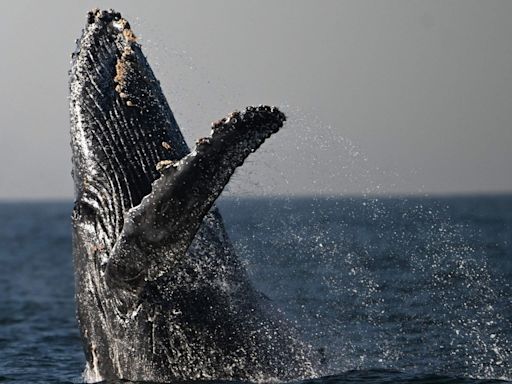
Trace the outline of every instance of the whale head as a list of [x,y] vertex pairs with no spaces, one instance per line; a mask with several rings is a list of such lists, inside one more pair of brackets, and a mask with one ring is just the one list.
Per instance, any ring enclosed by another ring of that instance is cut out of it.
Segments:
[[[187,156],[190,152],[161,88],[129,24],[118,12],[94,10],[88,13],[87,23],[77,49],[73,56],[70,80],[71,143],[77,214],[83,211],[84,217],[93,216],[109,233],[111,240],[116,240],[126,222],[126,213],[138,204],[156,188],[151,184],[161,177],[162,170]],[[286,118],[276,107],[260,106],[233,113],[212,125],[212,137],[200,139],[193,152],[209,150],[220,145],[209,145],[217,131],[218,142],[226,143],[224,150],[231,155],[216,159],[224,161],[222,168],[227,177],[219,177],[217,189],[222,189],[236,167],[269,136],[280,128]],[[225,140],[223,135],[232,130],[232,141]],[[193,198],[205,198],[211,194],[207,187],[204,194]],[[196,170],[190,176],[197,176],[202,171]],[[204,171],[213,171],[214,167],[208,170],[204,161]],[[213,172],[211,177],[221,176]]]
[[73,156],[73,172],[77,205],[77,210],[96,217],[114,239],[121,231],[124,212],[140,203],[143,197],[151,192],[151,183],[160,176],[156,165],[162,161],[178,160],[185,156],[189,151],[171,110],[128,22],[116,11],[89,11],[87,24],[73,56],[70,83],[71,141]]

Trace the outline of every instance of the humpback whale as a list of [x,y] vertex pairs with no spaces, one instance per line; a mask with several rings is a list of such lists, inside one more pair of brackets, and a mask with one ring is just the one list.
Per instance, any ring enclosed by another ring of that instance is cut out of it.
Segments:
[[229,240],[221,216],[214,203],[237,167],[269,137],[281,128],[287,118],[275,107],[260,105],[232,113],[212,124],[210,136],[199,139],[190,151],[157,80],[154,75],[128,22],[118,12],[94,10],[88,14],[87,22],[72,58],[70,77],[70,97],[72,168],[75,190],[75,201],[72,218],[77,316],[86,358],[85,378],[89,381],[118,380],[165,382],[194,379],[286,380],[314,376],[316,364],[310,349],[272,302],[253,287]]

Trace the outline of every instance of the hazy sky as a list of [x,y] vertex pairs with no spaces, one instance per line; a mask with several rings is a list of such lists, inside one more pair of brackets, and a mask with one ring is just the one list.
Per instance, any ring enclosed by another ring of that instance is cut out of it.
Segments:
[[285,129],[266,143],[239,172],[230,187],[230,193],[345,193],[414,193],[499,192],[512,191],[512,1],[411,1],[341,1],[281,1],[19,1],[4,2],[0,18],[0,98],[2,118],[0,125],[0,198],[71,198],[73,192],[70,170],[68,88],[69,59],[85,21],[86,12],[93,7],[118,9],[130,22],[164,90],[189,143],[209,133],[209,123],[244,105],[264,103],[280,105],[290,118]]

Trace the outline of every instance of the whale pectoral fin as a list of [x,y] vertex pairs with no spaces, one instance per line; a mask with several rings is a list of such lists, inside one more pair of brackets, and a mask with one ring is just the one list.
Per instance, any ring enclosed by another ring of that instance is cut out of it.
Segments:
[[168,271],[185,254],[197,231],[204,217],[222,191],[237,167],[271,135],[281,128],[286,118],[276,107],[262,106],[249,108],[242,112],[234,112],[227,117],[213,124],[210,137],[200,139],[191,153],[176,163],[164,162],[159,164],[161,175],[152,185],[152,192],[143,198],[141,204],[131,209],[126,215],[122,231],[113,249],[106,269],[108,282],[128,287],[136,285],[143,280],[152,280]]

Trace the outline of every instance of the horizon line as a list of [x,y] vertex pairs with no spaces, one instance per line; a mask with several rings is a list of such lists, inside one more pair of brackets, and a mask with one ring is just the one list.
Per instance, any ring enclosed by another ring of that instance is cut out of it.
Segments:
[[[320,193],[311,193],[287,194],[283,193],[265,194],[232,194],[222,195],[216,200],[229,199],[287,199],[291,198],[302,199],[393,199],[421,198],[428,199],[440,198],[438,199],[449,198],[506,197],[512,197],[512,191],[487,191],[471,192],[462,191],[458,192],[408,192],[378,193],[340,193],[336,194]],[[0,203],[73,203],[75,199],[72,197],[24,197],[20,198],[14,197],[0,197]]]

